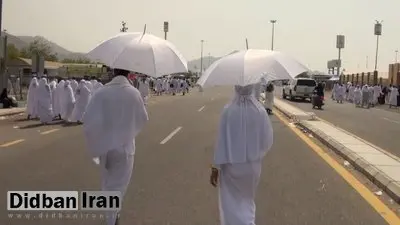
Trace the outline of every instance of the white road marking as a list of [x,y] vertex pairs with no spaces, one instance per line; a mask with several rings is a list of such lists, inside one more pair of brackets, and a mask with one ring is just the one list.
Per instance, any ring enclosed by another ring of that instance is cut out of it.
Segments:
[[400,124],[400,122],[398,121],[393,120],[386,118],[381,118],[383,119],[390,122]]
[[24,139],[20,139],[18,140],[13,141],[6,143],[5,143],[1,145],[0,146],[1,147],[8,147],[22,142],[26,140]]
[[201,112],[205,107],[206,106],[202,106],[198,111],[199,112]]
[[60,129],[53,129],[39,133],[42,135],[44,135],[52,133],[57,131]]
[[164,139],[159,143],[162,145],[166,143],[171,139],[172,139],[172,137],[178,133],[182,128],[183,127],[179,127],[177,128],[173,131]]

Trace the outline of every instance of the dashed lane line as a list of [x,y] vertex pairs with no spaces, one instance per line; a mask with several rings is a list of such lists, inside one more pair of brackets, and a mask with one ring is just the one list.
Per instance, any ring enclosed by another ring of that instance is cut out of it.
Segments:
[[25,141],[25,139],[19,139],[17,140],[5,143],[1,145],[0,146],[1,147],[7,147],[20,143]]
[[206,106],[202,106],[198,111],[199,112],[201,112],[205,107]]
[[171,139],[172,139],[172,137],[178,133],[182,128],[183,127],[177,127],[175,130],[170,133],[167,137],[163,139],[160,143],[162,145],[166,143]]
[[53,129],[39,133],[42,135],[44,135],[52,133],[57,131],[60,129]]

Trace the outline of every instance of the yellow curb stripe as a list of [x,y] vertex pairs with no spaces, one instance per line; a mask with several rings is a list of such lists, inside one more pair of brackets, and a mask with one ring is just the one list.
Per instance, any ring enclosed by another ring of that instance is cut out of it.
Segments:
[[370,204],[370,206],[376,210],[380,216],[384,218],[386,222],[390,225],[400,225],[400,218],[387,206],[377,197],[364,185],[358,180],[348,171],[340,164],[336,160],[331,157],[320,147],[316,144],[308,137],[295,127],[290,127],[287,119],[285,119],[283,115],[276,110],[274,114],[280,120],[288,127],[301,139],[330,166],[348,183]]

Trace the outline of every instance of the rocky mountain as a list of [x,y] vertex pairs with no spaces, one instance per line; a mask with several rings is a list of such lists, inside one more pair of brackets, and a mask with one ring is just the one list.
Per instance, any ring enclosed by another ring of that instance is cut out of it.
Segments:
[[29,44],[30,43],[36,40],[40,40],[48,44],[51,48],[53,52],[57,54],[57,55],[60,60],[68,58],[69,59],[77,59],[85,57],[85,53],[80,53],[72,52],[47,39],[41,36],[15,36],[7,33],[8,41],[9,44],[13,44],[17,47],[15,48],[21,49],[28,46]]

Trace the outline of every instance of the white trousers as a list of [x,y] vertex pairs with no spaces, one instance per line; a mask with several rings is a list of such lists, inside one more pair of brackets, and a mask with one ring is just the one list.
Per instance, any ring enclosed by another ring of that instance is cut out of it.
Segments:
[[221,165],[220,171],[219,188],[219,201],[220,219],[221,225],[255,225],[255,216],[256,208],[254,200],[260,177],[262,164],[260,161],[254,162],[239,164],[227,164]]
[[[122,200],[127,188],[130,182],[131,177],[133,168],[134,160],[134,155],[123,150],[113,150],[100,157],[100,163],[102,179],[102,191],[120,191]],[[109,212],[107,215],[107,225],[115,225],[116,220],[119,212]]]

